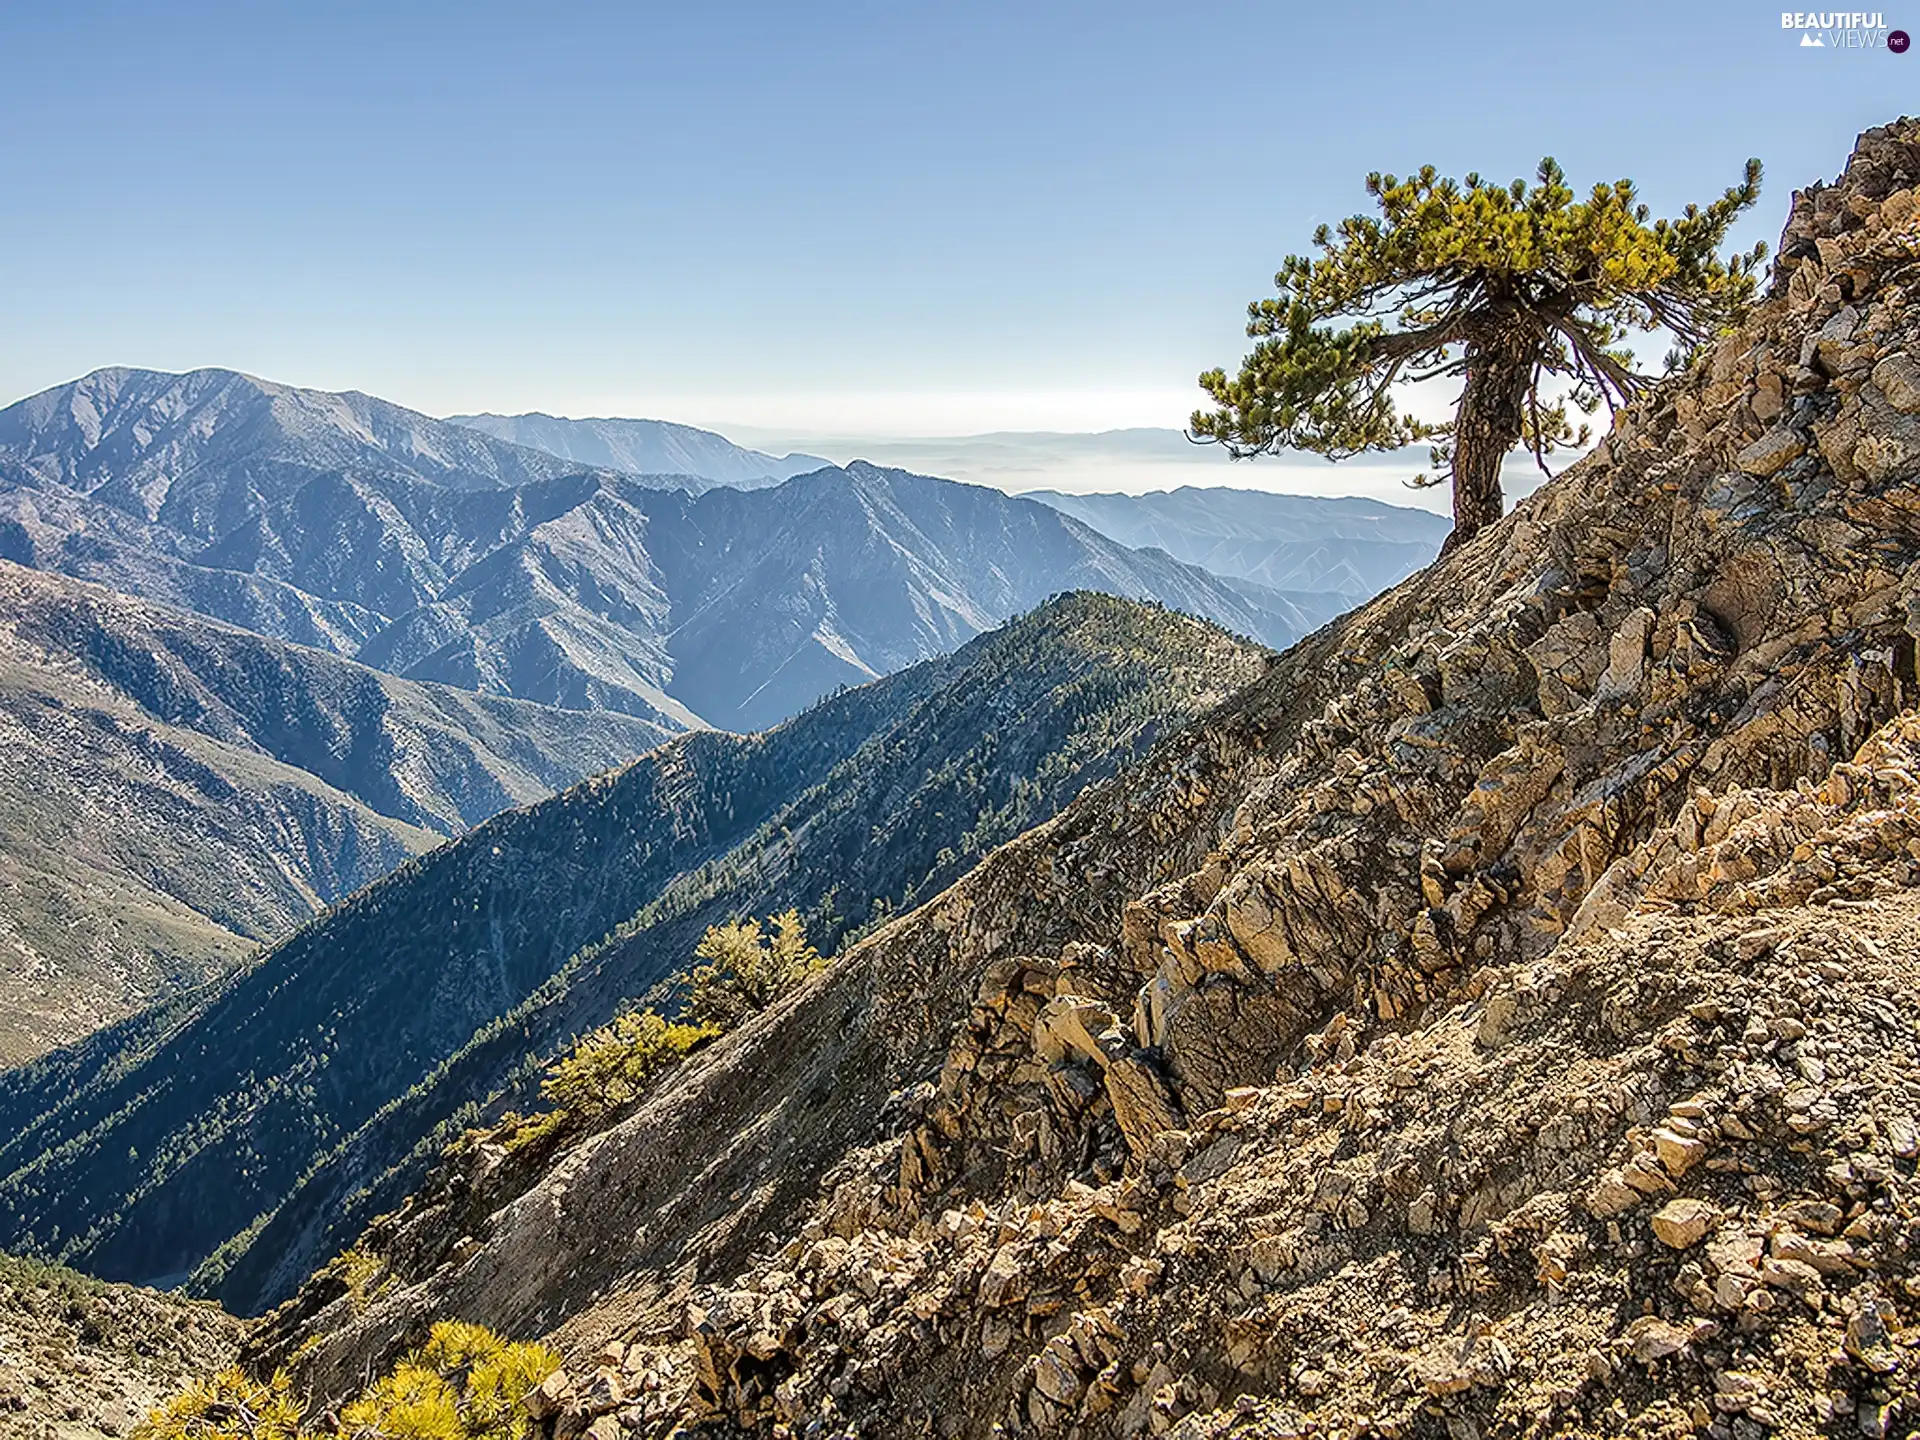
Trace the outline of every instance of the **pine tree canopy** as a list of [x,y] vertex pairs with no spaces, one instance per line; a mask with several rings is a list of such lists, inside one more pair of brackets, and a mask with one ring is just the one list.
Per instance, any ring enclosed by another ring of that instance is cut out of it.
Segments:
[[[1236,458],[1294,447],[1338,458],[1430,440],[1435,474],[1415,484],[1453,484],[1455,528],[1450,547],[1501,515],[1500,467],[1506,455],[1523,443],[1542,466],[1554,449],[1585,444],[1588,432],[1570,419],[1568,401],[1583,412],[1625,400],[1653,377],[1636,372],[1628,338],[1664,329],[1675,343],[1670,369],[1737,317],[1752,300],[1764,245],[1726,259],[1718,253],[1730,226],[1759,196],[1761,163],[1748,160],[1743,180],[1706,207],[1689,204],[1679,218],[1653,220],[1628,179],[1597,186],[1580,202],[1554,159],[1546,158],[1533,185],[1443,178],[1430,166],[1405,179],[1375,173],[1366,182],[1381,214],[1356,216],[1316,232],[1317,256],[1289,255],[1275,278],[1276,295],[1250,304],[1247,334],[1257,341],[1236,376],[1212,369],[1198,380],[1219,408],[1192,415],[1191,439],[1224,444]],[[1406,415],[1395,402],[1397,383],[1463,376],[1454,417],[1437,425]]]

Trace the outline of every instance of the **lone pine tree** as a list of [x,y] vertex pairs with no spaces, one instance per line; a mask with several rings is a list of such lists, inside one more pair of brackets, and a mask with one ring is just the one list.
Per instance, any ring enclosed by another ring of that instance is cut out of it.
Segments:
[[[1337,458],[1431,440],[1434,472],[1414,484],[1452,483],[1455,525],[1449,549],[1502,516],[1501,467],[1506,455],[1523,442],[1541,465],[1557,447],[1584,445],[1588,429],[1569,420],[1569,402],[1583,412],[1624,400],[1652,378],[1636,372],[1627,337],[1664,329],[1675,343],[1667,366],[1677,365],[1751,303],[1764,245],[1723,260],[1718,252],[1732,223],[1759,195],[1761,163],[1748,160],[1743,181],[1705,208],[1689,204],[1680,218],[1652,221],[1629,180],[1597,185],[1579,202],[1554,159],[1546,158],[1533,186],[1441,178],[1431,165],[1404,179],[1376,173],[1366,183],[1381,212],[1317,229],[1318,257],[1289,255],[1275,278],[1276,295],[1250,304],[1247,333],[1258,340],[1235,377],[1215,368],[1198,381],[1220,408],[1192,415],[1191,438],[1224,444],[1236,458],[1293,447]],[[1397,383],[1463,376],[1453,419],[1435,425],[1402,413],[1393,394]],[[1549,401],[1541,392],[1551,376],[1568,382],[1561,398]]]

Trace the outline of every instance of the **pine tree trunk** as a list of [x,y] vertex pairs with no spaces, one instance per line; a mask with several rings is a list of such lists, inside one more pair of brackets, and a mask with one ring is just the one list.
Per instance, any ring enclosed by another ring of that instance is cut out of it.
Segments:
[[1498,521],[1504,512],[1500,473],[1506,456],[1522,438],[1525,400],[1531,373],[1530,361],[1517,352],[1494,343],[1469,344],[1466,382],[1461,396],[1453,439],[1452,473],[1455,526],[1443,548],[1442,554],[1471,539],[1479,530]]

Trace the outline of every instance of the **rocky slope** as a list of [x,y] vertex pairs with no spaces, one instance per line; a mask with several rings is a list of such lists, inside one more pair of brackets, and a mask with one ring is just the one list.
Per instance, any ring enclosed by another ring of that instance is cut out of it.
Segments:
[[626,715],[564,711],[397,679],[341,659],[0,561],[0,1064],[13,1064],[219,974],[405,860],[513,805],[530,802],[649,749],[669,732]]
[[573,709],[613,709],[673,728],[759,729],[782,721],[842,684],[859,684],[942,653],[1069,588],[1161,601],[1270,643],[1288,643],[1327,613],[1280,594],[1247,591],[1159,552],[1133,550],[1050,508],[985,489],[859,464],[800,475],[767,490],[710,489],[694,496],[679,478],[595,470],[366,397],[295,389],[219,370],[170,375],[113,369],[0,409],[0,557],[202,612],[268,635],[335,651],[396,675]]
[[649,419],[599,418],[573,419],[534,412],[512,416],[485,414],[451,416],[448,423],[472,428],[514,444],[537,449],[580,465],[648,475],[671,475],[685,479],[685,488],[696,491],[718,483],[744,489],[764,488],[794,476],[831,466],[832,461],[798,452],[778,457],[733,444],[721,435],[690,426]]
[[0,1434],[15,1440],[105,1440],[126,1435],[157,1404],[191,1378],[227,1365],[239,1347],[242,1326],[214,1306],[129,1287],[109,1285],[57,1267],[0,1256]]
[[820,943],[946,884],[996,842],[1047,816],[1172,725],[1209,706],[1262,668],[1264,653],[1190,618],[1097,595],[1073,595],[973,642],[954,655],[828,700],[785,726],[755,737],[695,734],[533,808],[504,815],[336,907],[198,1006],[157,1011],[0,1080],[0,1226],[17,1247],[64,1254],[107,1276],[151,1279],[205,1266],[199,1280],[243,1310],[279,1299],[350,1239],[367,1217],[399,1199],[440,1146],[433,1138],[627,1000],[685,967],[704,927],[735,915],[803,908]]
[[364,1242],[386,1268],[379,1297],[356,1309],[323,1277],[254,1339],[255,1364],[301,1354],[298,1374],[324,1398],[441,1314],[553,1339],[571,1363],[535,1397],[543,1429],[614,1437],[702,1422],[718,1434],[1089,1435],[1905,1435],[1915,1423],[1920,935],[1920,311],[1920,122],[1865,134],[1840,183],[1797,194],[1769,295],[1748,322],[1622,419],[1599,451],[1431,570],[1297,647],[1239,697],[843,956],[832,972],[687,1064],[631,1116],[573,1149],[530,1186],[491,1187],[501,1157],[473,1146]]

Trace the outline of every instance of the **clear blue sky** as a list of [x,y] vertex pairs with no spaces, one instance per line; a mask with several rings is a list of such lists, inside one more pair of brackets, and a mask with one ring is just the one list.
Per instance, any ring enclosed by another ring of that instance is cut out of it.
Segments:
[[[1044,3],[500,4],[20,1],[0,8],[0,337],[0,396],[8,400],[104,364],[232,366],[301,384],[368,390],[439,414],[469,408],[639,414],[801,431],[921,433],[1181,424],[1196,371],[1240,355],[1242,309],[1316,223],[1360,208],[1366,171],[1435,165],[1508,177],[1555,153],[1577,185],[1627,172],[1658,209],[1718,193],[1751,153],[1767,163],[1767,192],[1747,238],[1776,236],[1792,187],[1837,170],[1856,131],[1920,105],[1920,55],[1800,49],[1767,6],[1687,3],[1653,6]],[[1920,0],[1887,18],[1920,33]]]

